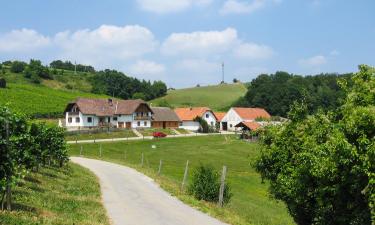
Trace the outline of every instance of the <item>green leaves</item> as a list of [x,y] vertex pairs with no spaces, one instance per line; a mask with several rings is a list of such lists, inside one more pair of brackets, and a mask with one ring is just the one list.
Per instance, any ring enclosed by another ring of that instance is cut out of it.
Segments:
[[375,149],[375,70],[367,66],[360,66],[360,71],[353,76],[350,87],[344,85],[347,96],[343,105],[334,111],[326,113],[319,111],[313,115],[307,115],[307,108],[305,103],[294,104],[289,116],[291,120],[281,126],[270,127],[262,132],[261,139],[263,145],[261,156],[257,161],[256,168],[261,174],[263,178],[270,180],[270,192],[276,198],[283,201],[287,204],[290,213],[298,224],[371,224],[375,219],[374,207]]

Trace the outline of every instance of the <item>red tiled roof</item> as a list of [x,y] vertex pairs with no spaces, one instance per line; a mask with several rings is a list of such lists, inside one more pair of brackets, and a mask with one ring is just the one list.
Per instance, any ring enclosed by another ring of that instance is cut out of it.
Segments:
[[149,109],[149,107],[145,101],[139,99],[135,100],[120,100],[114,99],[111,101],[108,99],[98,99],[78,98],[75,102],[69,103],[65,110],[65,112],[70,110],[76,104],[81,113],[85,114],[101,116],[124,115],[129,115],[135,112],[135,111],[140,105],[145,104]]
[[211,111],[211,109],[207,107],[194,107],[192,108],[177,108],[174,110],[180,119],[180,120],[185,121],[191,121],[195,119],[197,117],[202,117],[205,112],[207,111]]
[[234,127],[246,127],[250,129],[251,130],[255,130],[259,128],[260,127],[262,126],[259,123],[255,122],[241,122]]
[[214,112],[215,117],[217,118],[218,122],[222,122],[221,121],[226,114],[226,112]]
[[254,120],[257,118],[264,118],[268,119],[272,117],[270,115],[265,109],[259,108],[244,108],[234,107],[235,112],[243,119],[241,120]]

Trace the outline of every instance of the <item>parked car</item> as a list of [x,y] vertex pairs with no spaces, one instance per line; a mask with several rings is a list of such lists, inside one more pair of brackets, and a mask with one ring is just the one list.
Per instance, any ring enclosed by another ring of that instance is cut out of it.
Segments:
[[167,136],[168,135],[162,132],[153,132],[153,137],[156,138],[162,138]]

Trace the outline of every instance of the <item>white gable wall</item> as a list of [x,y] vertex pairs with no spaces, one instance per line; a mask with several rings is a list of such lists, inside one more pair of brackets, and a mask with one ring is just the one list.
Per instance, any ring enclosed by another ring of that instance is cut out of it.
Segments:
[[244,120],[242,120],[242,119],[236,112],[232,107],[226,114],[223,118],[221,122],[220,127],[222,130],[222,124],[223,122],[227,122],[227,126],[228,130],[232,131],[236,131],[235,126],[236,125]]
[[209,126],[211,126],[215,127],[216,123],[217,122],[215,117],[213,113],[211,111],[207,111],[203,114],[202,118],[207,122]]
[[178,127],[181,128],[192,131],[199,131],[197,130],[201,127],[200,126],[199,122],[191,121],[184,121],[181,123],[183,124]]

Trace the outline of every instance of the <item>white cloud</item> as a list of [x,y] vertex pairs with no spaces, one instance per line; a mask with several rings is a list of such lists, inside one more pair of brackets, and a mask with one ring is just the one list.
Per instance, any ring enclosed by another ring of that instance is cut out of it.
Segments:
[[219,53],[227,51],[238,41],[237,36],[237,31],[232,28],[228,28],[222,31],[200,31],[189,33],[172,33],[164,42],[161,49],[162,53],[168,55],[185,55],[206,56],[204,55]]
[[327,63],[327,60],[325,56],[321,55],[316,55],[318,56],[309,57],[311,58],[303,59],[299,60],[299,64],[304,66],[308,66],[313,67],[320,66]]
[[122,27],[106,25],[103,25],[94,30],[85,29],[72,32],[67,31],[59,33],[54,37],[54,42],[61,50],[61,57],[71,59],[78,60],[84,63],[90,63],[96,65],[112,66],[122,62],[123,64],[128,60],[133,60],[147,53],[152,52],[157,48],[158,44],[151,31],[146,28],[136,25]]
[[130,67],[131,74],[132,73],[136,75],[156,75],[161,74],[165,72],[165,66],[152,61],[142,60],[140,60],[138,61]]
[[219,63],[208,62],[208,61],[201,59],[185,59],[180,61],[175,64],[175,68],[178,70],[192,72],[196,73],[203,74],[211,73],[215,71],[220,71],[221,69],[221,64]]
[[222,7],[219,12],[219,13],[223,15],[230,14],[239,14],[250,13],[255,11],[264,7],[266,2],[265,0],[254,0],[251,2],[242,1],[234,0],[227,0]]
[[161,14],[166,13],[177,12],[182,11],[189,8],[193,6],[206,6],[212,3],[212,0],[161,0],[163,1],[157,0],[137,0],[137,2],[139,6],[142,10]]
[[261,45],[253,43],[243,43],[238,46],[238,47],[234,49],[234,54],[237,58],[250,59],[250,60],[255,59],[267,59],[273,56],[274,54],[274,50],[270,47],[265,45]]
[[336,56],[340,55],[340,52],[337,50],[332,50],[330,53],[331,56]]
[[31,51],[49,46],[51,42],[50,38],[40,34],[34,30],[28,29],[23,29],[19,30],[13,30],[9,32],[4,34],[0,34],[0,52],[8,53],[17,52],[26,52]]

